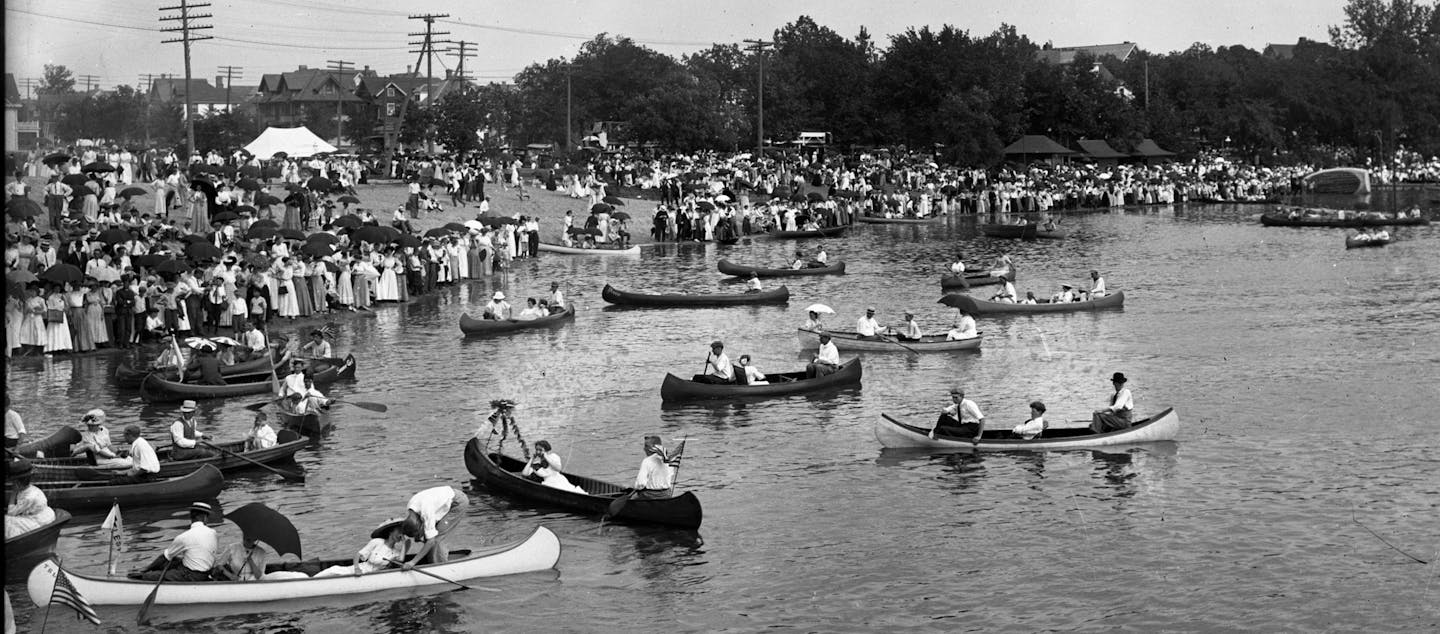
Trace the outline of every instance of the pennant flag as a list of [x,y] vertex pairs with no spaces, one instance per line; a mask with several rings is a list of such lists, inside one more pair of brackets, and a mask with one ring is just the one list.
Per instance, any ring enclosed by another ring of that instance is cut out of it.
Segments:
[[116,552],[125,552],[125,546],[123,520],[118,502],[116,501],[100,528],[109,530],[109,548],[108,573],[113,577],[116,573],[117,563],[114,556]]
[[101,528],[112,530],[123,530],[123,523],[120,508],[117,502],[112,505],[112,508],[106,518],[103,522]]
[[677,447],[673,454],[666,457],[666,462],[673,466],[678,467],[683,457],[683,453],[686,441],[684,438]]
[[57,567],[54,587],[51,598],[51,603],[58,603],[76,610],[78,617],[87,620],[96,625],[100,625],[101,621],[93,607],[78,591],[72,584],[63,570]]

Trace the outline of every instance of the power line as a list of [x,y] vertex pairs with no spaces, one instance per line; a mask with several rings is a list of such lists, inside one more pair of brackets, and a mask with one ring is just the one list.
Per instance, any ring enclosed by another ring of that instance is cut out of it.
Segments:
[[243,67],[238,67],[229,65],[219,66],[217,70],[225,73],[226,109],[227,113],[231,111],[231,90],[234,79],[243,77]]
[[475,43],[462,40],[456,43],[458,48],[452,49],[449,54],[459,57],[459,62],[456,67],[454,75],[462,80],[466,79],[464,63],[467,57],[472,57],[476,56],[474,49],[467,50],[467,47],[475,45]]
[[82,83],[86,86],[85,92],[90,92],[94,87],[98,85],[97,82],[98,76],[91,74],[83,74],[76,77],[77,82]]
[[160,21],[178,21],[180,26],[160,29],[164,32],[180,32],[182,37],[163,41],[161,43],[182,43],[184,52],[185,84],[185,118],[187,133],[187,157],[195,155],[194,136],[194,119],[192,115],[191,64],[191,43],[211,39],[212,36],[192,35],[192,31],[214,28],[210,25],[192,25],[192,20],[206,19],[214,17],[210,14],[194,15],[189,11],[211,6],[209,3],[190,4],[185,0],[180,0],[180,5],[160,8],[159,11],[180,11],[179,15],[161,16]]
[[[342,108],[342,101],[344,85],[337,87],[336,114],[336,138],[335,145],[337,148],[341,146],[343,113]],[[354,64],[353,62],[341,60],[327,60],[327,69],[331,71],[336,71],[342,73],[353,70]]]

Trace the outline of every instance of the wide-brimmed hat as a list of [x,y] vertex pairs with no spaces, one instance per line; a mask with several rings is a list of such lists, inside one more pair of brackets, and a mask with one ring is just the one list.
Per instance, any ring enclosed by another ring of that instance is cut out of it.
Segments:
[[197,405],[196,401],[192,400],[186,400],[182,402],[180,409],[181,412],[188,412],[197,410]]
[[385,539],[392,529],[400,526],[404,523],[404,518],[391,518],[382,522],[375,527],[370,534],[371,538]]
[[1115,372],[1112,377],[1112,382],[1124,383],[1128,381],[1124,374],[1120,372]]
[[497,301],[506,299],[504,293],[500,291],[496,291],[492,298]]
[[98,426],[103,424],[106,418],[106,413],[101,409],[96,408],[88,411],[81,419],[88,425],[93,425]]
[[10,477],[19,477],[29,475],[33,470],[33,466],[29,460],[21,458],[9,462],[7,466],[7,475]]

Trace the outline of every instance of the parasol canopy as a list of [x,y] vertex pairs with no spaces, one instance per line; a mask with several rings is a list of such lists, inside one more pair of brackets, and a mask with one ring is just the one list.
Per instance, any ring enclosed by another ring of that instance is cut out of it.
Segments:
[[607,213],[614,210],[612,206],[604,203],[597,203],[591,206],[590,214]]
[[271,226],[257,223],[245,232],[245,239],[257,240],[264,240],[272,238],[279,232],[278,228]]
[[451,234],[451,230],[444,227],[438,227],[426,231],[423,235],[426,237],[446,237]]
[[67,163],[72,160],[73,157],[65,153],[55,153],[45,157],[42,161],[43,165],[52,166]]
[[123,189],[119,192],[119,196],[126,199],[138,196],[142,196],[148,193],[145,189],[138,187],[128,187]]
[[281,204],[283,201],[276,196],[266,193],[260,193],[255,196],[254,203],[259,206],[268,206]]
[[318,257],[326,257],[334,254],[335,250],[333,246],[327,243],[318,241],[308,242],[300,247],[300,253]]
[[43,280],[59,283],[67,282],[72,283],[80,283],[84,278],[83,272],[77,267],[73,265],[64,263],[57,263],[48,268],[37,277]]
[[363,226],[355,230],[351,237],[353,240],[380,244],[386,244],[397,238],[401,235],[398,230],[391,227],[379,226],[369,225],[371,226]]
[[287,239],[300,240],[305,240],[307,235],[297,229],[281,228],[276,234]]
[[808,312],[814,312],[820,314],[835,314],[834,310],[826,305],[817,303],[809,306],[805,309]]
[[237,187],[246,191],[259,191],[262,187],[261,183],[253,177],[247,177],[239,180],[236,184]]
[[970,296],[959,293],[948,293],[941,298],[938,302],[947,306],[963,310],[972,313],[976,312],[976,305],[974,301]]
[[190,244],[185,251],[186,255],[192,259],[199,261],[214,260],[218,260],[223,256],[223,252],[219,248],[208,242],[196,242]]
[[343,204],[358,204],[361,202],[356,196],[350,195],[345,195],[338,198],[336,202]]
[[407,234],[402,234],[391,241],[402,247],[419,247],[421,244],[420,239],[413,235]]
[[292,554],[302,558],[301,541],[297,530],[290,520],[273,509],[261,503],[253,502],[227,513],[225,517],[241,529],[243,535],[253,540],[263,542],[275,550],[278,555]]
[[258,227],[265,227],[279,229],[280,227],[279,223],[275,220],[266,218],[257,220],[251,224],[251,228]]
[[485,225],[493,228],[497,228],[504,225],[511,225],[518,224],[518,221],[512,218],[499,216],[487,216],[478,216],[478,221]]
[[6,208],[7,214],[16,219],[21,219],[40,216],[44,214],[44,209],[34,200],[27,198],[15,198],[6,203]]
[[72,188],[76,194],[84,193],[80,191],[86,187],[86,183],[91,180],[88,176],[82,173],[69,174],[61,178],[61,182]]
[[209,339],[202,337],[189,337],[184,340],[185,345],[193,349],[200,350],[213,350],[218,349],[218,345]]
[[631,218],[629,214],[625,212],[614,212],[611,217],[622,221],[629,221]]
[[15,270],[7,272],[6,277],[7,281],[11,283],[25,284],[37,281],[38,279],[36,275],[29,271],[23,270]]
[[212,223],[218,222],[221,223],[227,223],[238,219],[239,215],[234,211],[227,211],[229,210],[216,213],[210,219]]
[[363,225],[362,219],[358,216],[351,214],[346,214],[332,220],[331,224],[336,227],[340,227],[357,228]]
[[106,173],[115,171],[115,168],[110,164],[97,161],[87,164],[81,170],[86,173]]
[[469,229],[473,229],[478,231],[485,228],[484,224],[476,220],[467,220],[462,224]]
[[96,240],[107,244],[112,245],[124,242],[130,239],[129,232],[123,229],[113,228],[101,232],[96,236]]
[[612,195],[607,195],[601,200],[605,203],[616,206],[624,206],[625,204],[623,200],[616,196]]
[[324,231],[320,231],[309,235],[306,239],[307,243],[312,243],[319,242],[329,244],[336,244],[340,239],[335,235]]
[[310,190],[317,192],[325,193],[330,192],[333,188],[333,184],[329,179],[322,177],[314,177],[307,183]]

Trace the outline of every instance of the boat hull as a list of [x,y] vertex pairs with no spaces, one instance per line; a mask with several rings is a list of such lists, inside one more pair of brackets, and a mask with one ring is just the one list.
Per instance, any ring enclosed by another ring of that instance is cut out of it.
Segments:
[[689,295],[685,294],[652,294],[621,291],[607,284],[602,290],[602,298],[607,302],[618,305],[660,307],[697,307],[760,304],[780,304],[787,303],[789,298],[788,288],[784,286],[769,290],[754,293]]
[[54,509],[55,519],[49,523],[5,540],[6,577],[7,583],[12,580],[17,581],[24,578],[25,574],[39,562],[49,557],[53,552],[62,527],[72,519],[70,513],[62,509]]
[[982,235],[995,238],[1018,239],[1035,239],[1037,235],[1037,225],[1031,223],[1023,225],[1001,224],[983,224],[979,226],[979,230]]
[[[210,458],[173,461],[169,456],[169,446],[157,449],[160,466],[157,478],[172,478],[187,475],[207,464],[212,465],[224,472],[255,467],[254,462],[265,464],[293,459],[294,455],[307,444],[307,440],[290,433],[280,433],[278,445],[269,448],[244,452],[245,441],[214,444],[249,460],[249,461],[223,453]],[[67,480],[84,480],[97,474],[106,475],[115,470],[91,467],[84,457],[36,459],[32,461],[36,482]]]
[[[97,577],[68,570],[63,571],[79,593],[93,605],[141,605],[154,590],[154,605],[193,605],[284,601],[329,596],[350,595],[449,584],[441,579],[456,581],[549,570],[558,562],[561,551],[559,539],[546,527],[538,527],[529,537],[520,541],[483,550],[448,562],[418,566],[412,571],[393,568],[357,576],[344,575],[313,578],[252,581],[170,582],[159,584],[150,581]],[[35,567],[28,576],[27,589],[34,604],[43,607],[49,604],[60,567],[53,558]],[[422,570],[437,576],[425,575]]]
[[538,251],[561,254],[574,255],[624,256],[639,256],[641,251],[640,246],[636,245],[625,249],[601,248],[580,248],[541,242],[538,246]]
[[576,310],[572,307],[557,313],[531,320],[497,320],[472,318],[466,313],[462,313],[459,323],[460,330],[468,337],[472,336],[477,337],[501,334],[522,330],[544,328],[564,325],[574,320]]
[[[222,376],[236,376],[264,371],[268,373],[270,361],[262,357],[231,365],[223,366],[219,370]],[[135,369],[127,364],[121,363],[116,368],[114,376],[120,387],[139,388],[145,377],[152,371]],[[159,371],[163,378],[174,381],[178,378],[178,373],[172,368],[167,368]],[[280,351],[275,351],[271,358],[278,358]]]
[[942,218],[942,216],[934,216],[926,218],[889,218],[878,216],[857,216],[856,220],[861,223],[872,224],[928,224],[936,221]]
[[323,408],[317,411],[300,414],[295,413],[287,408],[286,401],[282,400],[277,402],[274,411],[277,418],[283,427],[309,436],[322,435],[329,432],[333,425],[331,419],[333,412],[328,408]]
[[[925,336],[921,341],[908,341],[894,342],[883,340],[860,339],[857,332],[826,331],[831,335],[831,342],[839,350],[854,351],[903,352],[913,351],[918,352],[945,352],[981,349],[983,337],[953,341],[949,341],[942,335]],[[819,332],[802,329],[797,329],[797,338],[804,348],[819,348]]]
[[661,384],[661,397],[663,402],[675,402],[710,399],[731,399],[782,396],[860,384],[863,372],[860,359],[856,358],[844,363],[833,373],[812,379],[804,379],[804,372],[768,375],[771,380],[782,376],[794,380],[758,385],[723,384],[698,383],[668,373]]
[[941,281],[942,288],[964,288],[968,285],[970,287],[993,285],[1001,284],[1005,279],[1003,276],[992,276],[988,272],[976,275],[965,275],[963,284],[960,276],[949,274],[942,276]]
[[737,264],[722,258],[717,264],[718,271],[729,276],[748,277],[753,273],[762,278],[779,277],[826,275],[834,274],[845,274],[845,261],[839,261],[820,267],[796,269],[784,268],[766,268]]
[[[473,477],[488,488],[504,495],[593,515],[602,515],[608,512],[610,505],[626,490],[623,486],[569,473],[564,474],[571,483],[583,489],[585,494],[548,487],[518,475],[525,465],[522,461],[494,452],[487,453],[478,439],[472,438],[466,445],[464,458],[468,469]],[[619,515],[608,519],[620,522],[658,524],[694,530],[701,525],[703,514],[698,498],[690,491],[674,497],[662,499],[632,499],[624,505]]]
[[948,300],[947,305],[962,308],[972,314],[1031,313],[1053,313],[1086,311],[1123,308],[1124,291],[1116,292],[1096,300],[1076,302],[1024,304],[986,301],[961,294],[951,294],[947,296]]
[[1280,216],[1268,214],[1262,214],[1261,223],[1266,226],[1303,227],[1326,227],[1347,228],[1389,226],[1408,226],[1429,225],[1429,220],[1425,218],[1391,218],[1357,217],[1344,219],[1325,217],[1297,218],[1293,219],[1286,216]]
[[1380,247],[1387,245],[1393,241],[1391,238],[1377,239],[1358,239],[1352,236],[1346,238],[1345,243],[1347,249],[1361,248]]
[[183,505],[196,500],[214,499],[225,485],[223,475],[214,465],[206,464],[187,475],[141,483],[113,485],[103,482],[77,482],[71,481],[35,483],[45,494],[51,507],[75,511],[98,509],[108,509],[114,502],[124,507],[171,504]]
[[770,237],[780,239],[794,239],[815,238],[838,237],[848,228],[845,226],[836,226],[813,230],[779,231],[773,231],[768,234]]
[[[225,385],[201,385],[168,380],[155,373],[146,376],[141,386],[142,398],[150,402],[211,399],[270,393],[274,388],[271,371],[235,376],[235,382]],[[330,359],[312,362],[312,368],[324,368],[315,371],[313,377],[315,384],[321,385],[355,378],[356,365],[353,355],[349,355],[342,360]]]
[[972,443],[970,438],[940,436],[929,438],[930,427],[907,424],[885,414],[877,418],[874,428],[875,437],[884,448],[969,449],[979,451],[1028,451],[1090,448],[1117,445],[1174,440],[1178,433],[1180,421],[1173,408],[1168,408],[1153,417],[1136,422],[1130,428],[1097,434],[1086,428],[1046,430],[1041,436],[1031,440],[1000,438],[1011,434],[1006,430],[988,430],[978,443]]

